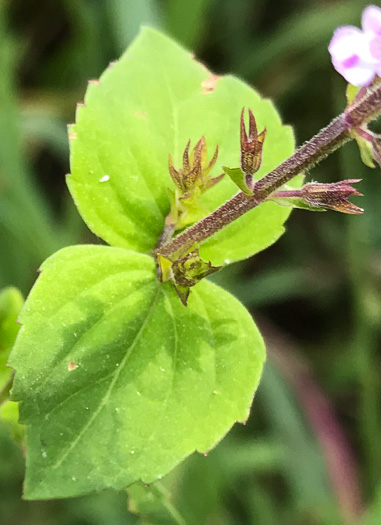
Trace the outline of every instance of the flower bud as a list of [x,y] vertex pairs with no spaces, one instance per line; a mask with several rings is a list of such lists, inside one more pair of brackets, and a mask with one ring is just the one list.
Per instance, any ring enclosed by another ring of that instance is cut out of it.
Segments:
[[300,199],[309,206],[318,208],[329,209],[348,214],[359,214],[363,213],[363,210],[349,201],[348,198],[352,196],[361,196],[363,195],[350,185],[361,181],[361,179],[351,179],[328,184],[320,183],[309,183],[302,187],[300,191]]
[[261,166],[263,145],[266,135],[266,127],[259,135],[258,133],[255,118],[251,109],[248,110],[249,114],[249,133],[246,132],[244,120],[244,107],[241,112],[240,129],[241,157],[241,166],[242,170],[245,174],[250,176],[257,172]]
[[208,262],[201,259],[198,248],[173,261],[159,254],[158,259],[161,281],[166,282],[171,281],[183,304],[187,307],[187,302],[191,286],[195,285],[204,278],[216,272],[222,268],[221,266],[213,266],[210,261]]
[[198,186],[203,192],[218,182],[222,177],[212,178],[208,176],[216,162],[218,154],[218,145],[212,158],[208,163],[207,156],[207,148],[204,136],[197,143],[190,155],[190,139],[188,142],[183,154],[183,167],[178,170],[174,168],[171,155],[169,155],[169,171],[172,179],[177,187],[185,195],[191,192]]

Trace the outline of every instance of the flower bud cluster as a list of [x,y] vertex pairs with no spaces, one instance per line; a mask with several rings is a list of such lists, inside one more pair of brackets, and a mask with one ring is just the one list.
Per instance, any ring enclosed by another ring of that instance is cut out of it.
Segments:
[[212,158],[208,163],[207,156],[207,148],[204,136],[197,143],[190,155],[189,153],[191,141],[189,139],[183,154],[183,167],[178,170],[174,168],[171,155],[169,155],[169,171],[172,179],[177,187],[182,193],[182,197],[189,198],[196,188],[205,191],[216,184],[224,175],[212,179],[209,174],[216,162],[218,155],[218,146],[217,146]]
[[176,230],[182,229],[186,226],[195,222],[205,215],[205,211],[199,203],[199,199],[202,194],[220,181],[224,177],[224,173],[216,177],[211,177],[210,173],[216,162],[218,155],[218,145],[216,148],[212,158],[208,161],[207,149],[205,137],[201,137],[190,154],[190,139],[188,142],[183,154],[183,163],[182,168],[178,169],[174,168],[171,155],[169,155],[169,173],[175,185],[175,192],[170,191],[171,210],[166,220],[166,224],[172,226]]

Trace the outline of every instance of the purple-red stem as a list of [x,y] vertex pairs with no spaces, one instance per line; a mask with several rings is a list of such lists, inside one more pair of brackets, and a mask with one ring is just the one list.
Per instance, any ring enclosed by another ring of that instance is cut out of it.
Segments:
[[381,84],[368,91],[365,95],[336,118],[325,128],[297,150],[294,154],[261,179],[254,184],[254,194],[250,195],[240,192],[208,216],[198,222],[170,241],[157,248],[157,253],[167,258],[174,260],[191,248],[194,244],[200,243],[267,199],[269,195],[300,173],[308,170],[352,138],[350,133],[354,128],[358,128],[373,119],[381,113]]

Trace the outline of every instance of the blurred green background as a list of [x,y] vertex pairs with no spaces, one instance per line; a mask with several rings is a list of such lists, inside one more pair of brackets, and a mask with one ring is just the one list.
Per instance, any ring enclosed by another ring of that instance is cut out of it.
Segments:
[[[208,457],[193,455],[164,480],[174,503],[190,525],[302,525],[381,524],[381,449],[380,372],[381,272],[381,170],[364,167],[354,144],[350,144],[313,170],[309,177],[322,183],[351,178],[364,178],[358,189],[365,195],[358,203],[367,210],[363,216],[343,216],[335,213],[313,214],[296,209],[287,224],[287,232],[275,246],[249,261],[231,266],[214,279],[237,295],[253,313],[267,340],[269,359],[254,405],[252,415],[245,427],[237,426]],[[26,295],[35,280],[39,264],[58,248],[74,243],[97,242],[81,221],[65,187],[65,175],[69,170],[66,125],[74,120],[75,103],[83,99],[88,79],[97,78],[110,61],[118,57],[144,24],[157,26],[194,51],[207,66],[219,74],[233,72],[273,99],[286,123],[293,124],[298,143],[302,143],[345,107],[345,82],[331,67],[327,46],[334,29],[340,24],[359,24],[362,10],[368,4],[360,0],[289,0],[10,0],[0,0],[0,286],[15,285]],[[166,517],[138,518],[127,511],[127,494],[110,492],[66,501],[22,502],[23,456],[11,440],[8,426],[0,423],[0,525],[115,525],[143,523],[170,523]]]

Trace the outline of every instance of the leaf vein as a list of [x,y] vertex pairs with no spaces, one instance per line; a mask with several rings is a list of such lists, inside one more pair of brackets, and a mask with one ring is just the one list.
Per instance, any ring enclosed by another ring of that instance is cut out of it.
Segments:
[[76,438],[62,455],[56,461],[52,467],[53,470],[59,467],[74,448],[93,423],[107,402],[117,381],[140,337],[144,331],[151,317],[154,310],[160,289],[158,288],[154,296],[146,317],[143,322],[141,327],[137,333],[114,376],[106,393],[103,397],[97,409],[82,428]]

